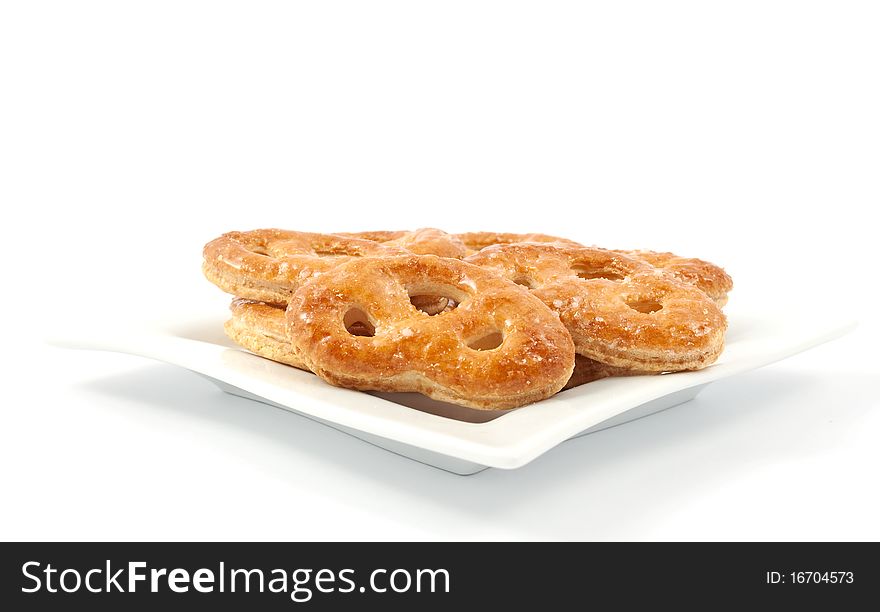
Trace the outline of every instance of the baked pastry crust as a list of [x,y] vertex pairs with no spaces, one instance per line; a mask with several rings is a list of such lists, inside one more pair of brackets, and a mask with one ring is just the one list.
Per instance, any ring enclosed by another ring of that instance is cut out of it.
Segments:
[[672,274],[675,278],[698,288],[714,300],[719,307],[724,306],[728,299],[728,293],[733,289],[733,281],[723,268],[712,263],[696,258],[681,257],[669,252],[659,252],[647,250],[617,250],[616,252],[638,259]]
[[[525,289],[486,270],[455,260],[425,254],[365,259],[344,264],[304,284],[292,297],[286,313],[289,339],[303,355],[308,368],[332,384],[361,390],[418,392],[435,399],[480,409],[501,409],[517,407],[543,399],[559,391],[569,381],[574,365],[574,344],[556,315]],[[454,309],[431,316],[411,305],[411,295],[444,295],[458,304]],[[355,335],[346,328],[354,311],[375,332],[371,335]]]
[[230,305],[231,317],[223,326],[228,337],[246,349],[260,356],[308,371],[305,361],[287,338],[284,307],[257,301],[240,298],[235,298]]
[[465,260],[527,287],[550,308],[556,312],[572,336],[578,354],[615,367],[656,372],[700,369],[715,361],[723,348],[726,319],[716,303],[699,289],[680,281],[662,270],[618,252],[595,248],[529,243],[489,246]]
[[[646,262],[657,268],[664,269],[680,280],[697,287],[715,300],[718,306],[724,306],[728,300],[727,295],[733,288],[733,280],[721,267],[702,259],[682,257],[673,253],[647,250],[614,250],[614,251]],[[550,235],[533,233],[529,234],[482,232],[455,234],[470,250],[477,251],[496,245],[530,242],[549,243],[572,246],[586,246],[572,240]]]
[[298,232],[276,229],[264,229],[242,232],[229,232],[206,244],[203,251],[203,274],[212,282],[226,292],[238,297],[270,303],[286,304],[297,287],[312,277],[327,271],[356,257],[381,256],[404,253],[401,249],[368,240],[329,234]]

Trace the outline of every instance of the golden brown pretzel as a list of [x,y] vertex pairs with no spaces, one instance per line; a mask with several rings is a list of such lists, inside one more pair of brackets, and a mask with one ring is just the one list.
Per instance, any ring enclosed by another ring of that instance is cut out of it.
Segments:
[[305,370],[309,370],[298,352],[287,338],[284,307],[251,300],[235,298],[230,305],[232,317],[224,325],[225,333],[236,343],[258,355]]
[[423,228],[413,231],[374,231],[350,233],[341,233],[340,235],[369,240],[381,243],[387,246],[397,247],[416,254],[431,254],[446,257],[461,259],[469,254],[469,249],[455,236],[435,228]]
[[[681,257],[672,253],[646,250],[615,250],[615,251],[646,262],[655,267],[664,269],[680,280],[697,287],[709,295],[720,307],[727,303],[727,294],[733,287],[732,279],[721,267],[701,259]],[[570,246],[584,246],[583,244],[564,238],[542,234],[529,234],[478,232],[455,234],[470,250],[478,251],[492,245],[528,242],[547,243],[557,243]]]
[[618,252],[646,262],[671,274],[680,280],[697,287],[714,300],[718,306],[726,305],[728,292],[733,289],[733,281],[723,268],[709,262],[695,258],[686,258],[667,252],[658,252],[646,250],[618,250]]
[[705,293],[644,262],[619,253],[597,248],[521,243],[488,247],[465,260],[532,289],[533,293],[556,312],[571,334],[578,354],[612,366],[645,371],[677,371],[703,368],[713,362],[722,351],[726,320],[716,304]]
[[[344,264],[304,284],[294,295],[287,309],[288,337],[303,356],[309,368],[331,384],[363,390],[392,391],[415,391],[439,400],[480,409],[507,409],[538,401],[560,390],[570,378],[574,363],[574,345],[558,317],[528,291],[488,271],[456,260],[428,255],[409,255],[381,258],[369,258]],[[410,301],[414,295],[446,296],[458,305],[454,309],[432,316],[415,308]],[[350,332],[355,323],[359,324],[357,333]]]
[[276,229],[266,229],[243,232],[229,232],[208,243],[203,250],[203,272],[208,279],[226,292],[242,298],[285,305],[295,289],[314,275],[322,273],[352,258],[403,253],[398,249],[372,241],[328,234],[298,232]]

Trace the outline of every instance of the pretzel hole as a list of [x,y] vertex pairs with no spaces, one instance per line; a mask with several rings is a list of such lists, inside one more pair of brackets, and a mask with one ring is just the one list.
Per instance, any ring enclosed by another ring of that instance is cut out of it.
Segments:
[[604,267],[589,266],[587,265],[580,264],[572,266],[572,270],[576,273],[578,277],[586,280],[603,279],[613,281],[622,281],[625,277],[616,271],[610,270]]
[[534,289],[536,286],[535,280],[528,276],[520,276],[513,279],[513,281],[515,284],[523,286],[529,289]]
[[438,295],[420,294],[410,295],[410,302],[415,308],[431,316],[437,315],[451,310],[458,306],[456,301],[448,297]]
[[365,312],[359,308],[350,308],[343,317],[343,322],[346,329],[350,334],[355,336],[372,337],[375,335],[375,327],[369,320]]
[[487,334],[467,343],[468,347],[474,350],[481,351],[492,350],[497,348],[503,343],[503,334],[499,331],[494,331]]
[[663,308],[661,304],[653,300],[630,300],[625,303],[632,309],[642,313],[649,314],[658,311]]

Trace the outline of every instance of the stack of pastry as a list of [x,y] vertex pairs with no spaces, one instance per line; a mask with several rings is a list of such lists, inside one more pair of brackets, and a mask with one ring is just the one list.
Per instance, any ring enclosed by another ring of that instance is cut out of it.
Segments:
[[435,229],[322,234],[272,229],[227,233],[205,245],[203,271],[209,280],[234,297],[225,331],[232,340],[257,355],[312,372],[331,384],[360,390],[421,393],[438,400],[484,410],[510,409],[544,399],[566,388],[611,376],[664,373],[700,369],[712,364],[722,351],[727,323],[721,309],[733,284],[722,268],[702,260],[649,251],[625,251],[588,247],[567,239],[540,234],[448,233]]

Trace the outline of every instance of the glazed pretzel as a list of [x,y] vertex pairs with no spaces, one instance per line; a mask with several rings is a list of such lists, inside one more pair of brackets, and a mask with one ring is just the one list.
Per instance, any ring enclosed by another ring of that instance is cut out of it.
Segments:
[[[727,294],[733,287],[732,279],[721,267],[701,259],[681,257],[672,253],[643,250],[616,250],[614,251],[648,263],[655,267],[664,269],[680,280],[699,288],[712,298],[720,307],[727,303]],[[490,246],[525,242],[548,243],[556,243],[569,246],[586,246],[569,239],[543,234],[526,234],[478,232],[455,234],[470,250],[477,251]]]
[[455,236],[435,228],[425,228],[412,231],[376,231],[349,233],[341,233],[340,235],[379,242],[387,246],[397,247],[416,254],[431,254],[446,257],[461,259],[470,253],[469,249]]
[[[574,348],[571,338],[557,316],[524,289],[488,271],[456,260],[427,255],[409,255],[383,258],[371,258],[344,264],[304,284],[294,295],[287,309],[288,339],[298,348],[309,368],[330,384],[363,390],[419,392],[432,398],[479,409],[504,409],[520,406],[548,397],[562,388],[571,375],[574,362]],[[458,305],[454,309],[432,316],[415,308],[410,301],[413,295],[446,296]]]
[[695,258],[686,258],[667,252],[658,252],[646,250],[618,250],[617,252],[646,262],[671,274],[677,279],[697,287],[714,300],[719,307],[724,306],[727,301],[727,294],[733,289],[733,281],[723,268],[709,262]]
[[648,371],[677,371],[703,368],[713,362],[722,351],[726,320],[716,304],[703,292],[644,262],[616,252],[596,248],[522,243],[488,247],[465,260],[532,289],[533,293],[558,314],[573,338],[578,354],[615,367]]
[[399,249],[372,241],[328,234],[297,232],[277,229],[265,229],[243,232],[230,232],[208,243],[204,248],[203,272],[208,279],[226,292],[242,298],[271,303],[286,304],[295,289],[312,276],[325,272],[354,257],[386,256],[405,252]]
[[249,351],[266,358],[293,366],[300,369],[309,370],[303,359],[287,338],[284,307],[246,299],[235,298],[230,305],[231,317],[224,325],[224,330],[229,338]]

